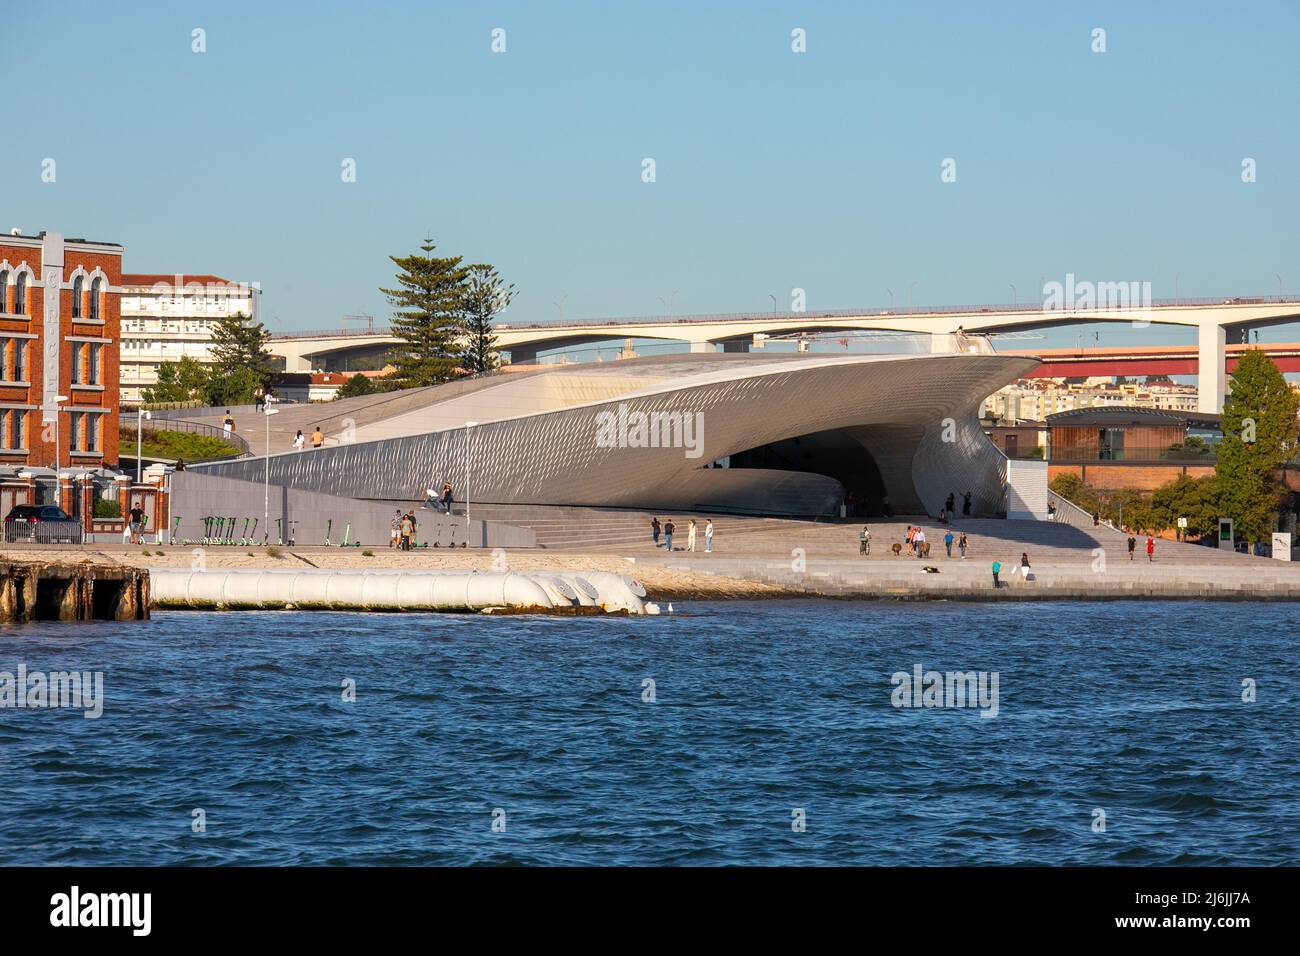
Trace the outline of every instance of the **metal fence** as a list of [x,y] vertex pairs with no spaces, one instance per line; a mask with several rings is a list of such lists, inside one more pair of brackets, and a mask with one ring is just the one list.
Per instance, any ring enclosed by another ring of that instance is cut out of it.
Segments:
[[83,544],[84,528],[79,520],[40,520],[16,519],[4,521],[4,534],[6,543],[28,542],[38,544]]

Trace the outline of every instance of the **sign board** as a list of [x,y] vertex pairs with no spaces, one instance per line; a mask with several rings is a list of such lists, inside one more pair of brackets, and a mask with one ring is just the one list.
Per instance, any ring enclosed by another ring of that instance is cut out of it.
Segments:
[[1274,559],[1288,561],[1292,559],[1292,533],[1273,532],[1272,537],[1272,547],[1271,554]]
[[1219,518],[1218,546],[1222,550],[1234,550],[1234,532],[1233,519],[1229,518]]
[[1188,519],[1184,517],[1179,517],[1177,520],[1177,527],[1181,529],[1186,529],[1188,526]]

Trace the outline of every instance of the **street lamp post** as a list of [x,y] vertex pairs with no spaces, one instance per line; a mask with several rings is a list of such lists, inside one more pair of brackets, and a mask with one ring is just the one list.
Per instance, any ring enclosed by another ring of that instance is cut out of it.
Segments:
[[471,429],[480,423],[468,420],[465,424],[466,430],[466,454],[465,469],[466,473],[465,484],[465,499],[466,535],[465,540],[467,545],[470,537],[470,476],[472,447],[471,442]]
[[136,478],[137,482],[142,482],[142,422],[146,419],[151,419],[151,412],[140,407],[137,411],[137,473]]
[[1016,287],[1014,283],[1009,283],[1010,286],[1013,292],[1013,305],[1018,305],[1018,295]]
[[269,540],[269,471],[270,441],[269,420],[271,415],[278,414],[278,411],[270,407],[274,400],[272,396],[266,395],[263,409],[263,413],[266,419],[265,426],[265,442],[264,453],[265,467],[264,490],[264,540]]

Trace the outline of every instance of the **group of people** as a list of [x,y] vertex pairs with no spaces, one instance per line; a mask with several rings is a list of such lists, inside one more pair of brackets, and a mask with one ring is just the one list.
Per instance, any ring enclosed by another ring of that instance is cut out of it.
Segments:
[[450,481],[445,481],[439,491],[432,489],[427,489],[424,507],[433,509],[439,513],[451,515],[454,502],[454,487]]
[[[892,546],[893,553],[899,556],[905,548],[909,556],[916,558],[928,558],[930,550],[929,542],[923,529],[909,524],[905,532],[903,541]],[[952,530],[948,530],[943,537],[947,556],[952,557],[953,547],[955,543],[962,559],[966,558],[966,553],[969,545],[966,533],[955,534]],[[869,556],[871,549],[872,534],[869,527],[864,525],[858,535],[860,556]]]
[[[665,548],[670,552],[674,550],[673,538],[677,528],[671,518],[662,524],[657,517],[652,517],[651,521],[652,539],[655,547],[659,546],[660,536],[663,535]],[[697,524],[696,519],[690,518],[687,530],[687,542],[685,551],[696,552]],[[705,553],[711,553],[713,549],[714,525],[711,519],[707,519],[703,532]]]
[[[319,425],[315,427],[311,437],[311,444],[314,450],[322,447],[324,440],[323,434]],[[307,440],[300,428],[297,432],[292,444],[295,451],[303,451]]]
[[404,513],[398,508],[390,521],[390,549],[395,548],[405,551],[411,550],[415,540],[418,524],[413,511],[408,511]]
[[[956,496],[955,492],[949,492],[939,516],[940,521],[949,522],[955,518]],[[962,517],[970,517],[972,513],[972,491],[965,491],[962,496]]]

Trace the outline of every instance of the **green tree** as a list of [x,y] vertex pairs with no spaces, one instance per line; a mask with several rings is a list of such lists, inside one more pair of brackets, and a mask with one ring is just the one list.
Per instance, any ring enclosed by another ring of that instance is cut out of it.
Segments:
[[353,374],[336,393],[336,400],[372,394],[380,390],[372,380],[367,376],[359,374]]
[[254,401],[256,391],[263,383],[252,369],[240,366],[227,373],[215,368],[205,384],[204,393],[205,403],[210,406],[228,406],[250,404]]
[[423,254],[389,258],[398,267],[397,288],[380,290],[394,307],[391,329],[402,344],[393,351],[394,383],[403,389],[443,383],[456,377],[462,369],[464,333],[464,302],[468,268],[461,265],[462,257],[439,257],[431,255],[437,248],[430,238],[420,247]]
[[186,355],[179,363],[165,362],[159,366],[156,384],[144,390],[142,399],[146,404],[159,403],[180,403],[202,398],[209,376],[209,369]]
[[1276,474],[1294,451],[1298,432],[1297,414],[1298,400],[1275,363],[1262,351],[1250,350],[1243,355],[1230,379],[1230,393],[1225,402],[1222,422],[1223,438],[1218,447],[1216,466],[1220,502],[1224,515],[1233,519],[1236,532],[1253,544],[1269,537],[1275,526],[1276,515],[1286,490]]
[[254,323],[246,316],[240,314],[219,319],[212,332],[212,344],[210,349],[214,362],[213,377],[232,376],[238,369],[246,369],[257,379],[256,387],[268,388],[277,363],[266,347],[271,335],[260,322]]
[[1187,518],[1186,535],[1194,537],[1215,533],[1220,512],[1218,482],[1216,476],[1206,476],[1198,478],[1183,475],[1157,488],[1152,494],[1151,507],[1156,516],[1157,528],[1176,528],[1178,518]]
[[490,264],[469,265],[464,300],[465,328],[467,339],[465,352],[468,368],[475,373],[482,373],[497,368],[499,361],[493,324],[497,315],[506,309],[514,299],[516,293],[514,285],[506,283]]

